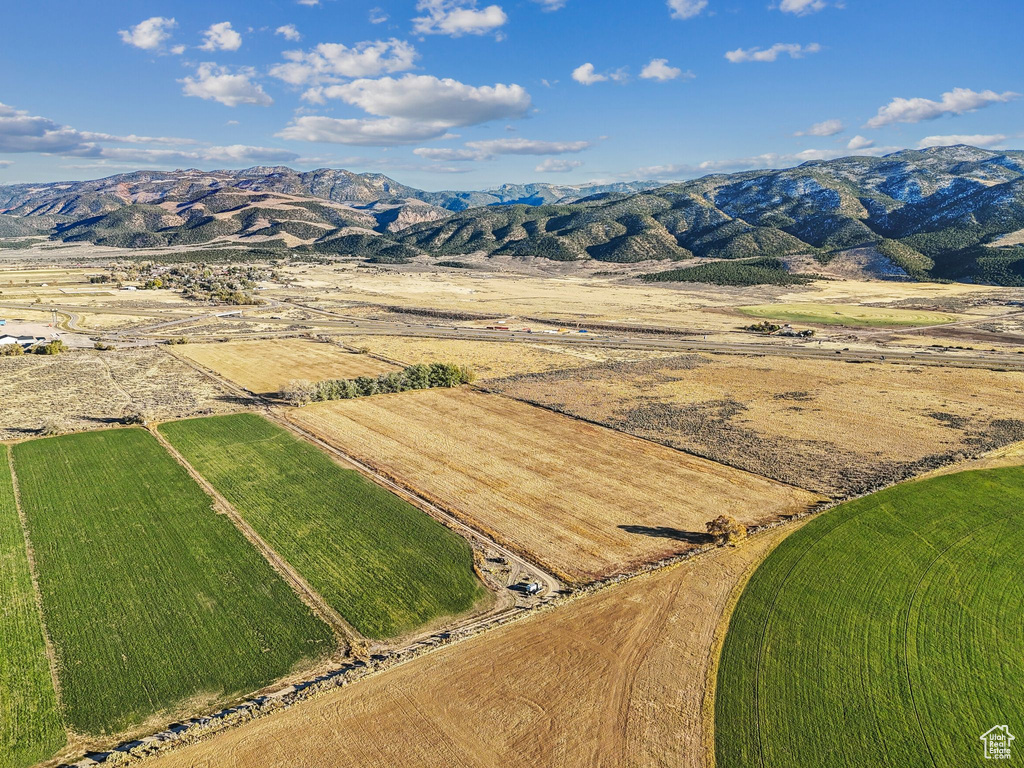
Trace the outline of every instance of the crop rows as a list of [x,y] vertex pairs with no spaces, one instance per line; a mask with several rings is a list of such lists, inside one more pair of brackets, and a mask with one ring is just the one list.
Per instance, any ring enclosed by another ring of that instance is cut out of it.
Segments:
[[1024,622],[1024,590],[1020,578],[1024,507],[1024,468],[1010,468],[957,474],[899,486],[839,507],[791,536],[763,564],[750,581],[731,620],[719,672],[716,709],[716,747],[718,768],[888,766],[931,765],[950,768],[985,764],[979,737],[994,725],[1024,723]]
[[163,424],[159,429],[182,455],[227,499],[270,546],[288,561],[334,610],[368,638],[383,638],[403,634],[435,619],[468,611],[486,592],[473,573],[471,551],[467,543],[416,508],[350,470],[343,469],[320,450],[258,416],[243,414]]
[[23,768],[49,757],[66,743],[47,658],[43,630],[34,592],[25,542],[17,512],[13,485],[9,467],[7,446],[0,444],[0,768]]
[[188,702],[206,704],[258,689],[289,673],[298,663],[332,652],[335,643],[329,627],[316,619],[226,517],[214,513],[210,499],[149,433],[138,429],[100,431],[27,442],[14,446],[15,465],[35,556],[46,624],[56,648],[65,719],[73,730],[89,734],[115,734],[158,713],[168,715]]

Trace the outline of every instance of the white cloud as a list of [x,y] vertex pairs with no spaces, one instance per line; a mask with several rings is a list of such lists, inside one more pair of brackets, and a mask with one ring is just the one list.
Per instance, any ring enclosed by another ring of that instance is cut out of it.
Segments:
[[875,142],[861,135],[857,135],[850,139],[847,145],[848,150],[861,150],[873,147]]
[[254,71],[249,68],[244,68],[234,73],[223,67],[207,62],[198,66],[194,77],[187,77],[179,81],[183,84],[183,93],[187,96],[192,96],[208,100],[213,100],[230,107],[246,104],[261,106],[270,106],[273,102],[272,98],[265,92],[260,84],[253,82]]
[[182,55],[186,50],[186,46],[182,44],[173,46],[169,49],[170,53],[174,55]]
[[996,147],[1003,144],[1009,138],[1003,134],[976,134],[972,135],[958,134],[951,135],[938,135],[925,137],[918,144],[918,148],[924,148],[940,146],[967,145],[989,148]]
[[432,76],[408,74],[400,78],[361,79],[345,84],[330,86],[322,89],[322,97],[340,99],[375,116],[441,123],[450,127],[474,125],[500,119],[518,118],[524,116],[533,104],[525,88],[515,84],[498,84],[491,86],[471,86],[453,79],[440,79]]
[[681,78],[686,79],[693,79],[695,75],[688,71],[684,73],[680,68],[669,66],[667,59],[652,59],[643,69],[640,74],[640,78],[645,79],[651,79],[664,82]]
[[310,7],[318,6],[320,4],[320,0],[296,0],[297,4]]
[[830,119],[815,124],[805,131],[798,131],[793,135],[799,137],[805,136],[826,137],[836,135],[844,131],[845,127],[842,121],[838,119]]
[[446,136],[449,127],[446,123],[418,121],[401,118],[367,119],[340,119],[321,116],[302,116],[296,118],[275,136],[288,140],[333,143],[363,146],[390,146],[417,143]]
[[708,0],[667,0],[667,4],[670,10],[672,18],[685,20],[699,15],[708,5]]
[[492,159],[499,155],[525,155],[532,156],[555,155],[581,152],[591,147],[591,143],[586,141],[558,142],[531,140],[520,138],[505,138],[507,139],[484,140],[467,142],[464,149],[434,148],[418,148],[413,150],[414,154],[431,160],[448,161],[480,161]]
[[584,85],[591,85],[599,82],[608,81],[608,75],[596,74],[594,64],[588,62],[576,68],[572,73],[572,78],[576,81]]
[[806,54],[819,53],[822,49],[819,44],[813,43],[803,46],[796,44],[777,43],[767,49],[754,48],[746,49],[740,48],[726,53],[725,57],[732,63],[754,62],[775,62],[780,55],[787,54],[794,59],[802,58]]
[[420,147],[413,150],[413,153],[418,156],[430,160],[453,162],[454,161],[473,161],[483,159],[478,151],[467,149],[433,148]]
[[535,167],[534,171],[540,173],[566,173],[582,166],[584,164],[580,161],[549,158]]
[[[753,156],[720,160],[710,160],[695,164],[682,164],[651,166],[637,169],[630,175],[635,178],[662,179],[679,179],[720,172],[730,172],[743,170],[792,167],[806,162],[832,160],[844,156],[848,153],[848,149],[810,149],[795,153],[769,153]],[[888,146],[867,148],[860,154],[872,156],[881,156],[897,151],[899,147]]]
[[230,22],[225,21],[211,25],[203,34],[205,42],[199,47],[203,50],[210,51],[220,50],[225,51],[236,51],[242,46],[242,36],[233,29]]
[[385,11],[382,8],[376,7],[370,10],[368,18],[371,24],[381,24],[388,21],[389,17]]
[[358,43],[351,47],[338,43],[322,43],[309,51],[287,51],[283,55],[287,62],[271,67],[270,74],[293,85],[302,85],[334,81],[340,78],[368,77],[388,73],[396,73],[412,69],[418,56],[416,49],[409,43],[392,38],[388,40],[366,41]]
[[[170,165],[218,163],[289,162],[297,158],[297,154],[289,150],[241,145],[203,147],[193,140],[181,138],[126,135],[81,131],[0,103],[0,153],[34,153],[148,164]],[[158,145],[162,148],[149,148],[143,145]],[[110,147],[103,144],[128,145]]]
[[821,10],[826,7],[826,3],[821,0],[781,0],[779,8],[782,12],[791,13],[800,16],[807,15]]
[[591,143],[586,141],[560,142],[541,141],[518,138],[506,138],[504,139],[488,140],[467,142],[466,146],[479,152],[485,156],[498,155],[554,155],[581,152],[591,147]]
[[0,160],[0,168],[4,168],[9,167],[14,164],[13,161],[5,160]]
[[287,40],[293,42],[299,41],[302,37],[294,24],[288,24],[279,27],[275,30],[275,34],[283,36]]
[[937,101],[921,98],[895,98],[888,104],[880,108],[877,115],[867,122],[867,127],[877,128],[896,123],[915,123],[936,119],[945,115],[958,115],[998,103],[1004,103],[1019,98],[1020,94],[1008,91],[1000,94],[990,90],[979,92],[963,88],[956,88],[943,94],[941,100]]
[[568,0],[533,0],[542,5],[544,11],[553,11],[561,9],[566,5]]
[[176,19],[156,16],[145,20],[127,30],[119,30],[119,34],[123,42],[143,50],[155,51],[161,49],[164,42],[170,39],[172,30],[177,26]]
[[573,80],[587,86],[597,83],[611,80],[616,82],[625,83],[629,78],[625,69],[621,69],[606,73],[597,73],[593,64],[588,62],[576,68],[572,73]]
[[296,152],[281,149],[242,145],[206,147],[192,151],[153,149],[132,149],[108,148],[103,150],[102,157],[108,159],[146,164],[167,165],[185,165],[224,164],[232,165],[274,162],[290,162],[300,157]]
[[481,35],[496,30],[506,24],[508,20],[507,15],[499,5],[490,5],[482,9],[478,9],[476,0],[417,0],[417,11],[426,14],[413,19],[414,31],[419,34],[442,34],[457,37],[467,34]]

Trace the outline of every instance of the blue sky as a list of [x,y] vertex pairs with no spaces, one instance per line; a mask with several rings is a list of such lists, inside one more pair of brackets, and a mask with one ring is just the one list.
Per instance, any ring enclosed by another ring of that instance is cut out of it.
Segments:
[[0,183],[91,178],[142,168],[237,168],[265,164],[377,171],[422,189],[481,188],[507,182],[576,183],[640,178],[679,179],[721,170],[792,165],[807,160],[963,141],[993,147],[1024,148],[1024,105],[1019,33],[1024,26],[1024,4],[1017,0],[569,0],[152,0],[42,0],[5,7],[0,62]]

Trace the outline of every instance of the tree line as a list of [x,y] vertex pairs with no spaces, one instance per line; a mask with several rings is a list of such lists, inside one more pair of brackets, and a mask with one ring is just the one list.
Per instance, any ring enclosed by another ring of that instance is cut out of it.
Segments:
[[449,363],[436,363],[411,365],[402,370],[383,374],[376,377],[361,377],[350,379],[340,379],[317,382],[298,380],[290,382],[281,393],[284,399],[295,405],[363,397],[375,395],[442,387],[451,388],[475,381],[475,374],[470,368]]

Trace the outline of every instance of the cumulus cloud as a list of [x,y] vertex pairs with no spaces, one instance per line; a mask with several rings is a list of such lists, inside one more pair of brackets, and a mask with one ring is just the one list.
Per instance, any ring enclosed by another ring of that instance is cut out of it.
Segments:
[[332,99],[340,99],[375,116],[444,123],[450,127],[474,125],[500,119],[518,118],[524,116],[533,104],[525,88],[515,84],[498,84],[491,86],[471,86],[451,78],[441,79],[433,76],[408,74],[400,78],[359,79],[348,83],[322,88],[322,97]]
[[782,12],[791,13],[800,16],[807,15],[821,10],[826,7],[826,3],[821,0],[780,0],[779,8]]
[[739,48],[726,53],[725,56],[731,63],[757,62],[775,62],[779,56],[785,54],[796,60],[806,55],[820,52],[822,48],[818,43],[812,43],[805,46],[797,44],[777,43],[767,49],[754,48],[746,49]]
[[279,27],[275,30],[275,34],[283,36],[287,40],[293,42],[301,40],[301,35],[294,24],[288,24]]
[[279,138],[298,141],[333,143],[362,146],[389,146],[411,144],[441,138],[447,134],[449,126],[445,123],[410,120],[403,118],[365,119],[343,119],[309,115],[297,117],[275,136]]
[[261,106],[270,106],[273,102],[272,98],[265,92],[260,84],[253,81],[254,71],[250,68],[243,68],[233,73],[225,67],[221,67],[213,63],[206,62],[199,65],[194,76],[190,76],[181,80],[184,95],[197,97],[206,100],[213,100],[230,107],[246,104]]
[[584,165],[581,161],[559,159],[553,158],[549,158],[535,167],[534,171],[540,173],[566,173]]
[[499,5],[490,5],[481,9],[477,7],[477,0],[417,0],[417,10],[425,15],[413,19],[414,31],[419,34],[441,34],[457,37],[467,34],[483,35],[498,29],[506,24],[508,20],[507,15]]
[[[183,138],[142,136],[133,134],[123,135],[78,130],[0,103],[0,153],[34,153],[157,165],[169,165],[223,163],[290,162],[298,157],[296,153],[282,149],[242,145],[218,146],[198,146],[198,142]],[[144,145],[155,145],[160,148],[151,148]],[[110,144],[124,146],[104,146]]]
[[471,86],[455,80],[409,74],[401,78],[359,79],[348,83],[315,89],[314,100],[339,99],[374,116],[370,119],[340,119],[321,116],[301,116],[293,120],[277,137],[297,140],[373,146],[384,146],[416,143],[448,136],[450,128],[482,124],[493,120],[523,117],[533,104],[529,95],[520,85]]
[[642,70],[640,74],[640,78],[645,79],[652,79],[660,82],[664,82],[681,78],[686,79],[692,79],[696,76],[690,71],[684,72],[679,68],[673,67],[669,65],[667,59],[652,59]]
[[924,98],[895,98],[888,104],[880,108],[877,115],[869,120],[866,125],[871,128],[877,128],[896,123],[916,123],[929,120],[933,120],[946,115],[958,115],[995,104],[1008,102],[1021,97],[1018,93],[1008,91],[1001,94],[990,90],[980,92],[963,88],[954,88],[953,90],[942,94],[941,99],[937,101]]
[[367,77],[411,70],[418,56],[416,49],[409,43],[392,38],[388,40],[364,41],[349,47],[340,43],[323,43],[308,51],[288,51],[283,54],[286,61],[271,68],[270,74],[292,85],[304,85],[335,81],[341,79]]
[[119,30],[119,34],[123,42],[143,50],[154,51],[160,50],[165,42],[170,39],[172,30],[177,26],[176,19],[156,16],[149,18],[126,30]]
[[579,153],[593,146],[589,141],[558,142],[531,140],[519,138],[506,138],[504,139],[488,140],[467,142],[466,146],[486,156],[501,155],[556,155],[570,153]]
[[799,137],[805,136],[826,137],[836,135],[844,131],[845,127],[842,121],[838,119],[830,119],[815,124],[805,131],[798,131],[793,135]]
[[242,41],[241,35],[233,29],[230,22],[225,21],[211,25],[208,29],[203,32],[204,42],[199,48],[208,51],[236,51],[241,47]]
[[435,148],[420,147],[413,150],[413,153],[418,156],[430,160],[451,162],[472,161],[483,159],[478,151],[467,149]]
[[667,4],[672,18],[685,20],[699,15],[708,5],[708,0],[667,0]]
[[925,137],[918,144],[918,148],[924,148],[940,146],[967,145],[988,148],[996,147],[1003,144],[1009,138],[1005,134],[953,134],[951,135],[938,135]]
[[850,139],[847,145],[848,150],[861,150],[873,147],[874,145],[874,141],[863,136],[857,135]]
[[423,147],[413,150],[414,154],[426,159],[451,162],[488,160],[500,155],[523,155],[532,156],[557,155],[581,152],[591,147],[591,143],[586,141],[558,142],[534,140],[519,138],[474,141],[468,142],[463,149],[439,148],[427,148]]
[[588,62],[576,68],[572,73],[572,78],[577,82],[587,86],[606,81],[626,82],[629,79],[625,69],[620,69],[612,72],[604,73],[597,73],[593,64]]

